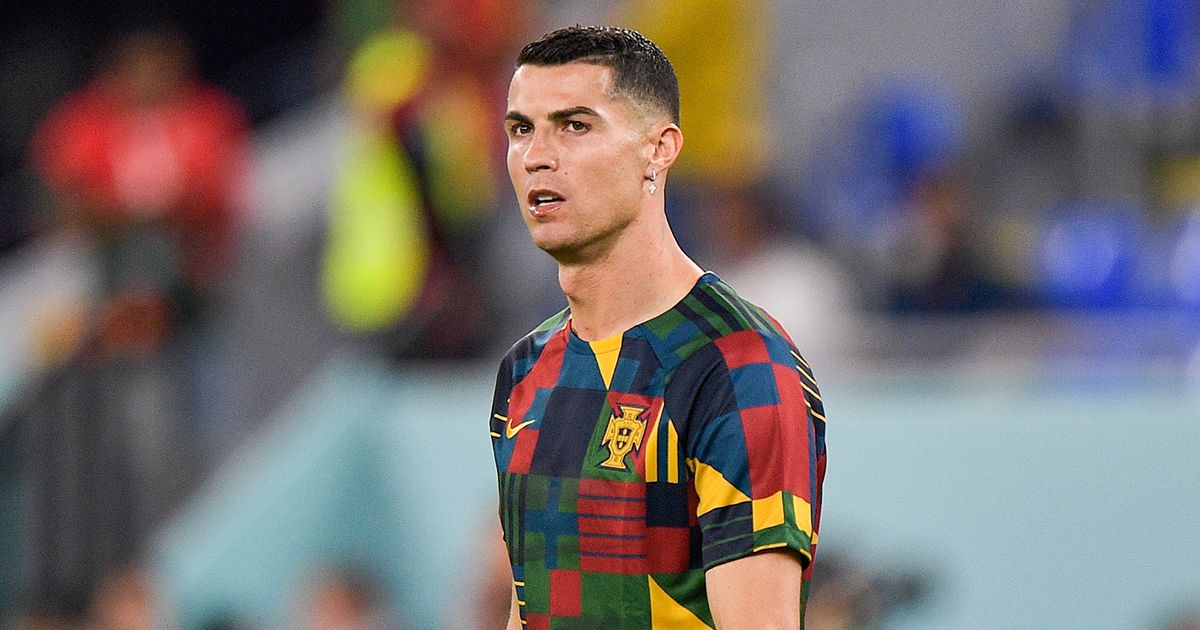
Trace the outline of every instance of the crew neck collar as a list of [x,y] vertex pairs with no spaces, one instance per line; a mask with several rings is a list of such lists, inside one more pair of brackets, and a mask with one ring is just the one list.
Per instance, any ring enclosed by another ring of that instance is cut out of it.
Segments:
[[571,315],[569,308],[563,326],[567,341],[567,349],[576,352],[590,355],[607,353],[619,350],[621,346],[621,341],[625,336],[650,323],[674,311],[685,301],[705,285],[720,281],[720,277],[714,271],[704,271],[684,297],[669,309],[620,333],[590,342],[582,339],[575,333],[571,323]]

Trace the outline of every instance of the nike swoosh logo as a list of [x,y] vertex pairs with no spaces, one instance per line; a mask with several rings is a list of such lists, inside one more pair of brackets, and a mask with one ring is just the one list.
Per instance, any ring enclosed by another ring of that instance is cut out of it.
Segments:
[[535,419],[531,419],[514,426],[511,425],[511,421],[505,425],[505,429],[506,437],[510,439],[514,437],[521,429],[535,422]]

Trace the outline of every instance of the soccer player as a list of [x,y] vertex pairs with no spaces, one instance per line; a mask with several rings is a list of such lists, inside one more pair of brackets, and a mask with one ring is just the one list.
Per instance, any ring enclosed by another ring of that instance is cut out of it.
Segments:
[[636,32],[612,27],[574,27],[551,32],[521,51],[507,97],[508,168],[532,241],[556,260],[568,307],[533,330],[506,354],[499,369],[490,426],[499,478],[500,514],[514,581],[509,628],[654,629],[721,628],[800,628],[817,539],[825,458],[823,405],[810,369],[778,323],[695,263],[679,248],[666,219],[663,197],[669,170],[683,147],[676,75],[660,48]]

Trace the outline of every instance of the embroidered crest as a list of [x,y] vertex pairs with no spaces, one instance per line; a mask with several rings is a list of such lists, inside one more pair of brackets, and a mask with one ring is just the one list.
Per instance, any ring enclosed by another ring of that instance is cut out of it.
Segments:
[[604,468],[624,470],[628,471],[625,461],[625,457],[630,451],[639,449],[645,429],[647,420],[642,415],[647,411],[648,407],[632,405],[623,405],[617,404],[619,414],[615,412],[610,420],[600,444],[609,448],[609,457],[598,465]]

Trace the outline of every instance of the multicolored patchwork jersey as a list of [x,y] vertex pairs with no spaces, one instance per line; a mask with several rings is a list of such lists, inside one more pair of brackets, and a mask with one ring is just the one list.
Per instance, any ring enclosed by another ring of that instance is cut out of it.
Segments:
[[682,629],[714,627],[705,589],[706,569],[765,549],[786,548],[796,553],[805,567],[800,607],[806,598],[816,544],[825,461],[823,405],[811,371],[777,321],[741,298],[714,274],[706,272],[683,300],[665,313],[610,339],[586,343],[571,331],[569,310],[556,314],[515,345],[501,362],[494,399],[491,432],[499,477],[500,513],[523,624],[528,629]]

